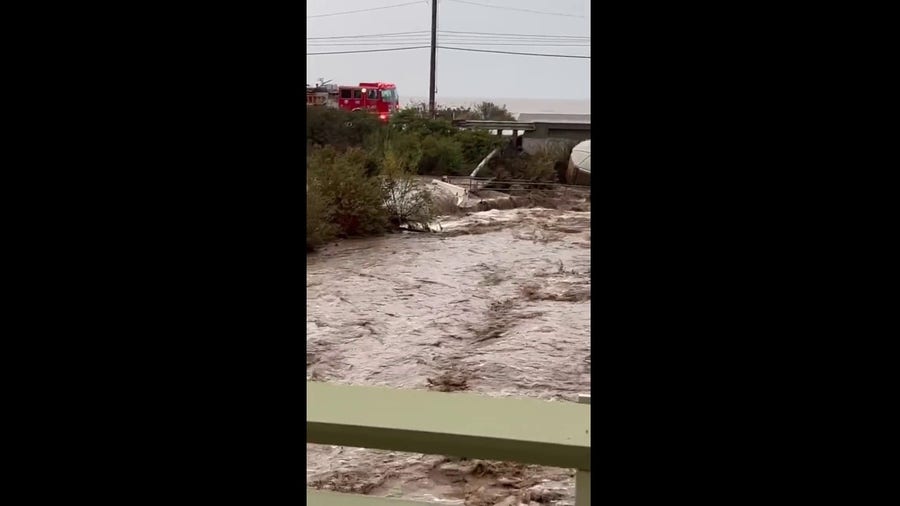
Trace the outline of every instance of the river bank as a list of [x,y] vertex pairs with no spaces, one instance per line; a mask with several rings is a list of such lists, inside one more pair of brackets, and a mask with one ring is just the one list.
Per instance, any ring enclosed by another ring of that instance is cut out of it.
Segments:
[[[387,125],[372,117],[337,109],[312,107],[307,114],[306,202],[307,206],[307,250],[311,251],[336,238],[375,236],[394,230],[405,223],[415,223],[426,228],[435,215],[453,211],[445,207],[436,206],[414,187],[416,178],[426,174],[467,175],[495,150],[508,145],[508,140],[482,131],[459,129],[446,119],[431,119],[414,110],[402,110],[393,115]],[[506,180],[515,179],[551,183],[559,180],[558,166],[564,166],[568,156],[565,149],[548,148],[533,155],[506,148],[486,163],[479,174]],[[481,112],[469,110],[461,111],[469,115],[491,113],[507,119],[508,112],[491,104],[482,104]],[[508,201],[497,206],[518,207],[526,204]],[[480,197],[484,204],[479,209],[491,208],[491,199]],[[535,201],[532,205],[551,205]]]

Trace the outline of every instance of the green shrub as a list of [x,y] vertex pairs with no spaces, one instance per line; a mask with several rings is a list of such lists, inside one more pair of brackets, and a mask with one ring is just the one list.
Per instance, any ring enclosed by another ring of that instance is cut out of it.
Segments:
[[[448,120],[483,120],[510,121],[515,119],[513,115],[508,111],[505,105],[499,106],[491,102],[484,102],[468,107],[451,107],[436,105],[435,116],[438,118]],[[426,118],[431,116],[426,103],[421,102],[407,107],[405,110],[408,115]]]
[[512,114],[508,112],[505,105],[501,106],[497,106],[491,102],[483,102],[474,107],[474,112],[480,117],[476,119],[500,121],[511,121],[515,120]]
[[425,118],[420,111],[413,107],[407,107],[393,114],[390,119],[389,124],[393,129],[406,131],[410,129],[411,126],[420,124],[423,119]]
[[368,159],[367,154],[361,149],[351,148],[343,152],[338,152],[332,148],[325,148],[314,151],[309,160],[308,169],[309,176],[321,193],[323,202],[319,206],[328,206],[329,220],[336,228],[336,233],[344,237],[376,234],[385,231],[387,224],[387,213],[383,206],[382,192],[379,178],[368,176],[366,166]]
[[416,225],[420,228],[426,228],[435,217],[433,197],[429,189],[420,183],[415,175],[414,167],[403,153],[391,146],[385,153],[382,174],[382,187],[384,204],[392,223],[396,225]]
[[529,157],[523,178],[541,181],[559,181],[561,173],[564,173],[571,155],[572,149],[577,143],[573,141],[563,141],[550,143],[539,149],[533,155]]
[[323,193],[320,177],[311,177],[308,171],[306,185],[306,237],[307,251],[311,251],[334,238],[337,231],[336,227],[332,222],[332,215],[331,208]]
[[435,136],[427,136],[421,142],[422,155],[418,165],[418,173],[428,175],[460,175],[465,173],[462,150],[460,144],[451,138]]
[[510,149],[504,150],[502,154],[490,160],[487,167],[478,176],[493,177],[500,179],[516,179],[545,182],[561,182],[560,176],[564,174],[574,142],[566,141],[557,143],[551,143],[537,150],[534,154],[518,153]]
[[403,131],[391,129],[381,129],[367,139],[366,145],[370,158],[376,161],[380,170],[382,169],[386,153],[392,149],[395,155],[400,157],[400,163],[405,167],[415,170],[421,160],[422,154],[421,138],[417,135]]
[[306,120],[307,132],[307,141],[318,146],[331,146],[342,149],[350,147],[358,147],[363,145],[365,139],[372,134],[382,128],[382,123],[374,115],[363,112],[352,112],[329,107],[308,107]]
[[459,130],[452,125],[451,121],[444,119],[431,119],[421,115],[419,111],[409,108],[400,111],[394,114],[390,120],[390,124],[393,129],[402,131],[424,137],[429,135],[452,136]]
[[480,162],[496,148],[506,145],[508,140],[504,138],[500,138],[485,131],[475,130],[462,130],[454,137],[460,145],[463,157],[463,164],[466,172],[471,173]]

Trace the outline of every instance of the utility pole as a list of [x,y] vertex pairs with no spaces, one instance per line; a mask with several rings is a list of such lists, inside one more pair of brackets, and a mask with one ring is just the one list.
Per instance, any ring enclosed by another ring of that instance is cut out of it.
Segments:
[[437,13],[437,6],[438,0],[431,0],[432,8],[431,42],[430,78],[429,97],[429,110],[431,118],[434,119],[435,115],[435,86],[436,64],[436,35]]

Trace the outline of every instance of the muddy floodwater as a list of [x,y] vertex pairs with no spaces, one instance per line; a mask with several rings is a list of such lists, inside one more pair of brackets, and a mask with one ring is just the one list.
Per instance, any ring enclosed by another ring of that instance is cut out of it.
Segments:
[[[570,402],[580,393],[590,393],[590,364],[591,248],[590,212],[536,208],[485,211],[442,220],[440,233],[405,233],[370,239],[350,240],[331,245],[307,257],[307,380],[443,391],[466,391],[493,396],[518,396]],[[307,485],[316,488],[443,503],[473,505],[574,504],[574,470],[416,454],[308,444],[307,449]]]

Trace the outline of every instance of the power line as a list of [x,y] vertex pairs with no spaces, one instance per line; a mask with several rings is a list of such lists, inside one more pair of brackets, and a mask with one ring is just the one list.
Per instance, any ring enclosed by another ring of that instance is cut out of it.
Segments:
[[[523,38],[519,39],[502,37],[491,37],[477,38],[445,35],[439,39],[445,42],[457,42],[471,44],[489,44],[503,42],[516,42],[526,44],[576,44],[590,46],[592,41],[586,40],[564,39],[527,39]],[[398,37],[392,37],[361,39],[307,39],[306,45],[315,44],[403,44],[411,41],[431,40],[428,36],[424,34],[418,35],[409,35]]]
[[476,52],[489,53],[504,54],[517,55],[538,56],[548,57],[567,58],[590,59],[590,56],[576,55],[544,54],[546,53],[534,53],[514,52],[494,50],[484,50],[442,46],[438,46],[439,49],[455,50],[460,51]]
[[443,30],[438,33],[451,34],[456,34],[477,35],[481,36],[486,35],[494,36],[515,37],[544,38],[556,38],[589,39],[590,36],[553,35],[541,34],[531,34],[509,33],[487,32],[475,32],[461,31]]
[[[481,42],[515,42],[556,43],[590,44],[590,39],[546,38],[491,36],[476,37],[468,35],[447,34],[445,35],[439,35],[440,39],[446,41],[455,40],[478,43]],[[346,43],[352,44],[357,43],[380,42],[390,43],[407,40],[414,40],[431,39],[427,33],[412,33],[414,34],[379,37],[337,38],[307,38],[307,44],[315,43],[319,44]]]
[[[452,30],[438,30],[438,33],[447,34],[455,36],[462,35],[468,35],[485,36],[509,38],[539,38],[562,39],[590,39],[590,35],[552,35],[533,33],[508,33],[486,32],[463,32]],[[364,39],[370,37],[393,37],[399,35],[407,35],[431,33],[427,30],[417,30],[410,32],[372,33],[357,35],[336,35],[325,37],[307,37],[306,40],[339,39]]]
[[[512,43],[516,45],[566,45],[591,46],[590,41],[584,41],[564,39],[539,39],[489,38],[453,37],[446,36],[440,38],[440,42],[450,42],[468,45],[475,44],[485,44],[490,45]],[[430,37],[424,35],[389,38],[351,39],[306,40],[307,46],[320,45],[380,45],[393,44],[400,45],[415,44],[423,42],[430,42]]]
[[[442,41],[460,45],[499,46],[515,46],[538,47],[591,47],[590,43],[571,43],[545,42],[541,41],[535,42],[504,42],[484,41],[468,42],[461,40]],[[407,40],[405,41],[365,42],[321,42],[307,43],[307,47],[324,47],[357,46],[380,46],[406,44],[428,43],[428,40]]]
[[315,18],[335,16],[349,14],[364,12],[374,11],[399,7],[417,4],[421,3],[419,0],[414,2],[408,2],[403,4],[399,4],[387,6],[364,9],[357,10],[315,15],[308,15],[307,18]]
[[[465,48],[441,46],[437,46],[438,49],[442,49],[471,52],[533,56],[544,57],[567,58],[586,59],[590,59],[590,56],[537,53],[516,52],[493,50],[485,50]],[[430,48],[430,46],[412,46],[414,47],[391,48],[381,49],[359,50],[340,51],[328,52],[306,53],[307,56],[314,55],[349,54],[399,51],[419,49]]]
[[414,47],[391,48],[385,49],[357,50],[345,51],[328,52],[306,53],[307,56],[312,55],[319,55],[342,54],[369,53],[376,52],[383,52],[398,51],[428,48],[431,46],[416,46]]
[[[474,44],[488,44],[515,43],[525,45],[533,45],[554,44],[591,45],[590,40],[545,38],[537,39],[522,37],[508,37],[494,36],[476,37],[452,34],[441,36],[442,41],[469,45]],[[414,44],[431,39],[424,33],[419,34],[401,35],[390,37],[336,38],[307,39],[307,45],[369,45],[376,44]]]
[[[438,41],[450,45],[473,46],[515,46],[538,47],[591,47],[590,42],[585,42],[562,40],[540,40],[492,39],[483,39],[479,40],[443,38]],[[422,37],[382,40],[353,40],[325,41],[306,41],[307,48],[313,47],[370,46],[401,46],[430,44],[430,38],[423,36]]]
[[398,32],[377,34],[357,35],[332,36],[324,37],[307,37],[307,40],[339,39],[366,38],[371,37],[373,38],[382,37],[403,35],[418,34],[426,34],[430,32],[426,30],[420,31]]
[[448,1],[459,3],[473,5],[483,7],[506,10],[507,11],[515,11],[546,15],[562,16],[563,17],[584,18],[584,15],[576,15],[533,10],[527,9],[523,9],[511,7],[482,4],[465,0],[450,0]]
[[590,44],[590,39],[544,38],[510,37],[490,36],[478,37],[448,34],[441,36],[441,40],[459,40],[475,42],[554,42],[569,43]]

